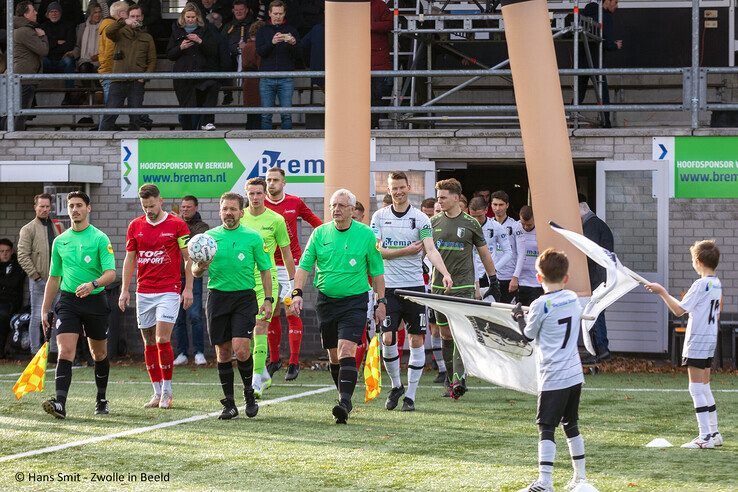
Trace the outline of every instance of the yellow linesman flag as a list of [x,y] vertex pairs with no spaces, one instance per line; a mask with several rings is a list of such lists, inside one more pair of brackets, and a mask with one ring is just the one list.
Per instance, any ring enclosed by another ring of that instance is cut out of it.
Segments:
[[381,391],[381,371],[379,334],[377,334],[372,339],[368,348],[364,367],[365,391],[365,403],[370,401],[377,397]]
[[48,342],[46,342],[37,353],[25,369],[18,380],[13,387],[13,391],[15,395],[16,399],[20,399],[26,394],[32,392],[38,392],[43,391],[44,387],[48,356]]

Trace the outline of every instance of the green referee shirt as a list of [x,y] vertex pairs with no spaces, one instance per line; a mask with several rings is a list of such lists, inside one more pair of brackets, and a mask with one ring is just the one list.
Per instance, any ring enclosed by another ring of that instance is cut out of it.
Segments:
[[209,273],[208,288],[223,291],[236,291],[254,289],[255,285],[254,271],[257,267],[259,271],[270,270],[272,263],[266,251],[262,237],[256,232],[241,225],[235,229],[229,230],[222,225],[208,231],[206,234],[212,237],[218,245],[216,254],[209,266]]
[[[98,279],[104,271],[115,270],[115,260],[111,243],[107,235],[92,225],[88,225],[84,230],[78,232],[70,228],[55,238],[53,243],[51,257],[50,276],[62,277],[60,288],[63,292],[74,293],[79,285]],[[104,286],[92,290],[92,294],[97,294],[104,290]]]
[[313,230],[298,267],[309,272],[315,265],[316,269],[314,284],[318,290],[327,296],[337,298],[343,298],[368,292],[371,287],[368,281],[368,275],[374,277],[384,273],[383,260],[377,248],[376,239],[371,229],[362,223],[353,220],[348,230],[340,231],[335,227],[335,221],[330,221]]

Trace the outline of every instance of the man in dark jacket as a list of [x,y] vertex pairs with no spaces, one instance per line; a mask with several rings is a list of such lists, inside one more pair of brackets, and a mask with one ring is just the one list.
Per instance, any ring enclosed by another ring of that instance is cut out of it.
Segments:
[[10,330],[10,320],[12,315],[21,309],[23,298],[23,283],[25,279],[25,273],[18,263],[15,255],[13,251],[13,242],[6,238],[0,239],[0,360],[6,357],[5,347],[8,334]]
[[[66,24],[62,19],[62,12],[61,5],[57,2],[53,2],[48,5],[46,13],[48,20],[41,24],[41,28],[46,33],[49,45],[49,51],[47,56],[43,60],[43,68],[45,73],[64,73],[71,74],[75,72],[76,66],[74,54],[76,43],[75,25]],[[68,79],[64,81],[66,90],[74,88],[74,79]],[[67,104],[70,100],[69,93],[66,93],[62,104]]]
[[[239,72],[242,70],[240,57],[248,37],[249,26],[256,20],[254,14],[249,7],[246,0],[235,0],[232,7],[233,20],[222,28],[222,33],[226,36],[231,63],[231,69]],[[223,105],[230,105],[233,101],[233,96],[231,90],[224,93]],[[234,85],[234,81],[227,81],[227,85]],[[236,86],[242,86],[240,79]]]
[[200,9],[203,16],[204,17],[213,12],[220,14],[224,25],[230,23],[233,17],[231,12],[232,6],[232,2],[229,0],[196,0],[196,4]]
[[[261,71],[294,71],[299,55],[299,49],[297,45],[298,33],[295,28],[285,23],[286,7],[282,0],[273,0],[270,4],[268,12],[271,22],[260,29],[256,35],[256,50],[261,58]],[[287,77],[281,78],[261,78],[259,88],[262,107],[274,107],[278,96],[281,108],[288,108],[292,106],[292,98],[294,87],[294,79]],[[281,129],[292,129],[292,116],[288,113],[281,113]],[[272,113],[262,114],[262,129],[272,129]]]
[[[13,60],[15,73],[24,74],[34,74],[42,72],[43,58],[48,54],[49,48],[48,42],[45,32],[37,26],[37,13],[31,1],[24,0],[17,5],[15,10],[13,38],[14,42]],[[23,83],[21,87],[21,108],[26,109],[31,107],[36,87],[36,83]],[[15,116],[14,121],[15,131],[25,131],[26,116]],[[6,122],[6,116],[0,120],[0,128],[5,128]]]
[[[587,203],[586,198],[583,194],[579,194],[579,207],[582,220],[584,236],[611,252],[614,252],[614,240],[612,231],[605,222],[592,212]],[[594,343],[598,361],[610,359],[609,345],[604,310],[598,317],[592,329],[594,336]],[[607,274],[606,270],[589,258],[587,260],[591,289],[593,290],[606,280]]]
[[[129,73],[154,72],[156,67],[156,50],[153,37],[149,34],[143,31],[143,14],[140,6],[134,6],[129,8],[128,19],[120,20],[106,28],[105,35],[115,43],[115,49],[112,73]],[[139,108],[143,106],[145,80],[117,80],[112,82],[106,108],[122,108],[127,99],[129,108]],[[103,115],[100,121],[100,131],[113,130],[118,114]],[[129,130],[139,130],[141,126],[141,116],[131,114]]]
[[[390,51],[389,34],[393,28],[393,18],[391,10],[384,0],[371,0],[371,70],[389,70],[393,69],[390,57]],[[371,77],[371,106],[383,106],[389,103],[384,98],[392,94],[393,78],[389,77]],[[378,128],[380,113],[373,113],[371,117],[372,128]]]
[[[193,279],[193,303],[186,311],[180,306],[179,314],[174,329],[174,335],[176,342],[176,357],[173,365],[183,365],[188,363],[189,341],[187,330],[187,318],[189,318],[192,330],[192,341],[195,353],[194,360],[197,365],[203,365],[207,363],[204,354],[204,334],[202,322],[202,308],[203,281],[202,277]],[[191,238],[210,229],[208,225],[201,218],[198,209],[199,202],[195,196],[189,195],[182,198],[180,209],[180,216],[186,223],[189,229]],[[182,277],[184,280],[184,270],[182,270]]]
[[[613,15],[618,7],[618,0],[603,0],[602,5],[602,26],[601,33],[603,40],[603,53],[610,52],[622,49],[623,44],[622,40],[616,40],[615,37]],[[599,6],[597,2],[590,2],[582,11],[581,15],[592,19],[597,23],[599,18]],[[588,81],[593,77],[589,76],[579,76],[578,81],[579,105],[584,101],[587,89]],[[594,67],[599,67],[599,53],[598,44],[589,42],[588,45]],[[610,104],[609,92],[606,76],[602,76],[602,103],[606,105]],[[584,50],[584,45],[582,44],[579,50],[579,68],[589,68],[589,63]],[[603,119],[602,124],[606,129],[611,127],[610,112],[602,112]],[[603,68],[606,67],[603,60]]]
[[42,0],[38,8],[39,21],[44,22],[48,17],[48,12],[49,8],[52,3],[58,3],[62,14],[61,21],[68,25],[75,26],[85,21],[85,18],[81,0]]

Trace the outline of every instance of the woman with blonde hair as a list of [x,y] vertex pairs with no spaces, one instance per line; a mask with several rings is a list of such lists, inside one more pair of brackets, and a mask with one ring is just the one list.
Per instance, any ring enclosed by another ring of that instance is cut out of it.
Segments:
[[[219,63],[218,43],[210,29],[206,26],[200,9],[193,3],[187,3],[173,27],[167,48],[167,55],[170,60],[174,61],[173,72],[215,72],[220,70]],[[173,85],[176,96],[181,107],[216,107],[221,83],[216,79],[173,79]],[[182,114],[178,118],[183,130],[215,130],[214,115],[194,114]]]

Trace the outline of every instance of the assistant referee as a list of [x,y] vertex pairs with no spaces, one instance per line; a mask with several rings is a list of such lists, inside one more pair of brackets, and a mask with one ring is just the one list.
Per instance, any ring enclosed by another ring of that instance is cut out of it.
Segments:
[[85,333],[94,362],[95,381],[97,388],[97,400],[94,414],[109,414],[109,408],[106,393],[110,365],[107,355],[107,331],[110,308],[103,288],[115,280],[115,262],[112,245],[107,235],[89,223],[90,199],[86,192],[74,191],[67,194],[67,208],[73,226],[54,239],[51,256],[50,275],[46,285],[42,309],[42,321],[45,333],[51,328],[49,316],[53,300],[61,287],[61,295],[55,309],[58,333],[56,338],[59,351],[55,377],[56,397],[43,402],[43,410],[59,419],[66,418],[66,400],[72,377],[72,366],[79,336]]
[[339,394],[339,403],[333,407],[332,413],[337,424],[345,424],[352,409],[351,399],[356,385],[358,373],[355,358],[357,345],[361,340],[365,323],[370,288],[367,275],[372,276],[372,284],[378,299],[375,308],[375,320],[378,326],[383,322],[386,316],[384,269],[382,258],[376,246],[376,239],[369,226],[351,219],[357,198],[349,190],[339,189],[330,198],[330,208],[333,220],[316,228],[312,233],[296,272],[290,309],[298,316],[303,306],[302,289],[309,272],[316,266],[314,286],[318,289],[316,310],[323,347],[328,351],[331,373]]

